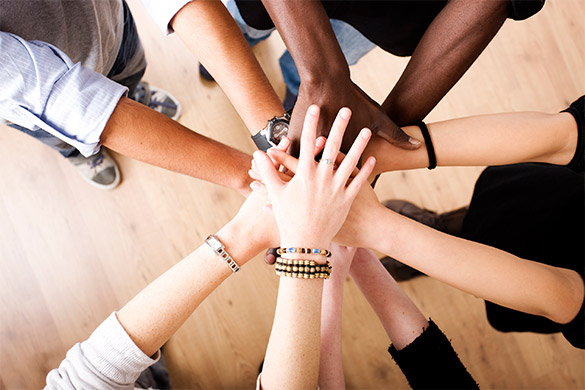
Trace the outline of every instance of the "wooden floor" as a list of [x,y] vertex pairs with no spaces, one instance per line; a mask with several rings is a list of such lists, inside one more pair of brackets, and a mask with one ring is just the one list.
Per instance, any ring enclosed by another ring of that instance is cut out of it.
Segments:
[[[215,231],[235,214],[243,199],[233,191],[115,155],[124,175],[120,188],[104,193],[84,183],[65,159],[24,134],[2,126],[0,140],[0,388],[41,388],[48,371],[57,366],[74,343],[86,338],[107,315],[124,304],[154,278],[196,248],[207,234]],[[544,11],[525,22],[509,21],[475,65],[429,116],[431,121],[473,114],[520,110],[559,111],[585,90],[585,2],[581,0],[547,1]],[[175,388],[252,388],[266,347],[274,309],[277,279],[259,256],[239,274],[219,287],[167,344],[165,354]],[[426,277],[401,284],[426,315],[431,316],[451,339],[463,362],[483,388],[585,388],[585,355],[558,335],[504,334],[493,330],[486,320],[482,301]],[[172,92],[183,104],[182,124],[247,152],[255,150],[247,132],[219,87],[200,81],[196,62],[175,36],[162,37],[137,0],[130,1],[150,64],[145,79]],[[389,342],[375,315],[351,281],[346,282],[342,341],[348,388],[407,388],[407,383],[386,351]],[[376,190],[381,199],[403,198],[442,212],[468,203],[481,167],[391,173],[383,175]],[[354,80],[375,99],[382,101],[407,62],[376,49],[351,70]],[[285,92],[277,61],[284,45],[276,34],[254,50],[281,97]]]

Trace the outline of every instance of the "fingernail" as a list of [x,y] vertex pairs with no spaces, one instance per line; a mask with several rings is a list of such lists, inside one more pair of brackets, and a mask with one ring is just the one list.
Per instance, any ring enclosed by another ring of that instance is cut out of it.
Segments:
[[319,107],[316,105],[311,105],[308,110],[309,114],[313,115],[317,115],[319,111]]
[[372,134],[371,130],[367,128],[365,128],[361,130],[360,134],[362,138],[366,140],[370,138]]
[[322,137],[320,137],[316,139],[316,147],[320,147],[324,145],[325,143],[325,139]]
[[260,183],[256,182],[258,181],[252,181],[254,182],[250,183],[250,187],[251,187],[253,191],[257,190],[261,187]]
[[421,143],[422,142],[414,138],[410,137],[409,138],[408,142],[414,145],[420,145]]
[[375,157],[371,157],[369,160],[369,164],[373,166],[374,164],[375,166],[376,161]]
[[348,108],[347,107],[343,107],[340,111],[340,116],[344,119],[349,119],[351,115],[351,110]]

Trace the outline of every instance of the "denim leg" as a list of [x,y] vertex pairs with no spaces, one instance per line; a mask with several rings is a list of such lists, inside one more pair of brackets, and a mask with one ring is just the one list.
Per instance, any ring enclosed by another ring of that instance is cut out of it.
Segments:
[[9,126],[29,135],[47,145],[58,152],[65,157],[72,157],[78,155],[79,151],[74,147],[70,145],[58,138],[41,129],[34,131],[29,130],[21,126],[14,124],[9,124]]
[[[332,19],[330,21],[334,32],[347,62],[350,66],[356,64],[363,56],[377,46],[370,41],[352,26],[340,20]],[[295,95],[298,95],[300,83],[300,77],[290,53],[286,50],[279,60],[284,80],[288,90]]]
[[229,0],[226,6],[250,46],[254,46],[260,42],[268,38],[275,28],[267,30],[259,30],[249,26],[244,21],[234,0]]

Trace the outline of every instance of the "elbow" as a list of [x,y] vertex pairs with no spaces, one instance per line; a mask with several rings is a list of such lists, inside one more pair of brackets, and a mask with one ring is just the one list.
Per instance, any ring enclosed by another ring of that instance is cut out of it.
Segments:
[[558,296],[554,304],[551,304],[549,309],[545,311],[544,316],[553,321],[560,324],[566,324],[572,321],[577,316],[583,305],[585,294],[585,287],[583,279],[576,271],[565,269],[560,269],[566,282],[563,287],[563,291]]

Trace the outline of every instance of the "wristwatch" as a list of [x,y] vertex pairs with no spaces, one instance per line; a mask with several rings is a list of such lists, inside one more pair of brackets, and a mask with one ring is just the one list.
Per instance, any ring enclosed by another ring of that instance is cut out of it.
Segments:
[[288,130],[290,119],[290,115],[287,113],[280,117],[276,116],[269,120],[266,126],[256,134],[252,138],[258,149],[265,151],[272,147],[276,146],[284,136],[288,135]]

